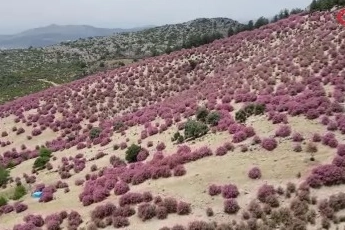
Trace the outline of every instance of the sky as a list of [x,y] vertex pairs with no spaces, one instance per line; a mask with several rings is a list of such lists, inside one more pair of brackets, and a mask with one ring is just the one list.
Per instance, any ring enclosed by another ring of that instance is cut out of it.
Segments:
[[261,16],[270,17],[276,14],[282,9],[305,8],[310,4],[311,0],[203,0],[0,0],[0,34],[11,34],[20,32],[27,29],[45,26],[52,24],[65,25],[90,25],[105,28],[130,28],[148,25],[159,25],[179,23],[203,17],[209,18],[214,17],[227,17],[241,22],[245,22],[251,19],[256,19]]

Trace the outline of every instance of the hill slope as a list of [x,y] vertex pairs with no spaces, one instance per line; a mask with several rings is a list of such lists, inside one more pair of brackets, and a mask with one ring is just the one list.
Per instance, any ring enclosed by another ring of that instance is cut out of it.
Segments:
[[100,28],[95,27],[86,25],[59,25],[53,24],[48,26],[31,29],[17,34],[11,35],[0,35],[0,49],[13,49],[35,47],[40,47],[53,45],[61,42],[83,38],[99,36],[109,36],[115,33],[130,32],[138,31],[146,28],[121,29],[119,28],[114,29]]
[[[1,210],[8,210],[0,218],[3,229],[10,229],[27,215],[33,213],[46,217],[45,226],[88,226],[92,229],[111,225],[115,227],[124,226],[128,229],[160,229],[164,226],[189,225],[188,230],[204,228],[208,222],[224,223],[220,229],[251,229],[254,224],[260,229],[290,228],[295,229],[316,229],[322,226],[343,227],[344,223],[340,221],[344,205],[344,187],[345,175],[344,152],[345,117],[343,113],[345,78],[345,34],[342,26],[338,25],[333,14],[324,12],[306,16],[296,15],[256,30],[241,33],[198,48],[174,52],[170,54],[148,59],[24,97],[0,106],[0,123],[2,151],[1,165],[13,167],[10,173],[24,184],[31,183],[45,193],[41,203],[27,195],[22,198],[28,209],[18,213],[11,211],[13,200]],[[48,168],[31,175],[31,170],[41,145],[45,145],[54,152]],[[185,136],[204,126],[212,126],[206,134],[177,145],[171,138],[178,130]],[[140,143],[142,148],[137,158],[140,163],[127,163],[126,152],[132,143]],[[202,118],[197,108],[203,104],[213,114],[197,125],[185,122],[189,119]],[[247,113],[246,121],[238,122],[240,108]],[[15,185],[12,181],[2,192],[8,195]],[[257,113],[261,104],[266,106],[263,114]],[[213,223],[206,229],[216,229]],[[28,216],[26,226],[32,222]],[[177,206],[174,199],[181,201]],[[255,107],[246,107],[252,103]]]
[[230,19],[222,18],[214,19],[200,19],[180,24],[157,27],[136,32],[118,34],[113,36],[84,39],[44,48],[0,51],[0,68],[3,70],[0,74],[0,101],[4,101],[49,87],[52,85],[40,80],[41,79],[59,84],[68,82],[82,77],[87,74],[111,68],[116,68],[125,64],[130,63],[135,59],[150,56],[153,52],[156,54],[165,52],[168,46],[175,48],[182,45],[183,41],[187,41],[188,37],[199,37],[205,34],[211,35],[215,33],[226,34],[229,27],[236,27],[240,25],[239,23]]

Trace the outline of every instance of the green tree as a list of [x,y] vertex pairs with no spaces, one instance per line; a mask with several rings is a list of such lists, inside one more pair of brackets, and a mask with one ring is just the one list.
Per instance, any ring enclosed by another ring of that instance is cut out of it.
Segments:
[[228,29],[228,34],[227,32],[228,37],[233,36],[235,33],[234,29],[231,27]]
[[221,118],[219,113],[217,112],[213,112],[209,113],[206,119],[208,124],[210,124],[212,126],[216,126],[218,123],[220,119]]
[[126,161],[130,163],[138,161],[137,160],[137,156],[139,153],[141,149],[141,146],[135,145],[137,144],[133,144],[129,147],[128,148],[125,153],[126,155],[125,160],[126,158]]
[[255,22],[254,27],[256,28],[260,28],[260,27],[269,23],[269,20],[266,18],[262,16],[263,17],[261,17]]
[[199,122],[195,120],[188,120],[185,125],[184,133],[185,139],[189,139],[190,138],[194,139],[204,135],[209,131],[209,129],[207,125],[201,122]]
[[1,186],[7,183],[7,182],[9,178],[9,171],[5,168],[1,166],[0,167],[0,186]]
[[90,134],[89,135],[91,139],[95,139],[95,138],[99,137],[100,133],[101,133],[101,129],[97,127],[95,127],[90,130]]
[[247,25],[247,29],[249,30],[253,30],[254,28],[254,24],[253,20],[250,20]]
[[18,200],[23,197],[23,196],[27,194],[26,188],[22,185],[17,185],[19,186],[16,186],[14,193],[12,197],[13,200]]
[[8,201],[5,197],[1,196],[0,197],[0,207],[5,205],[9,202]]
[[196,112],[196,119],[199,121],[206,122],[206,119],[209,113],[209,111],[205,108],[207,107],[199,107]]

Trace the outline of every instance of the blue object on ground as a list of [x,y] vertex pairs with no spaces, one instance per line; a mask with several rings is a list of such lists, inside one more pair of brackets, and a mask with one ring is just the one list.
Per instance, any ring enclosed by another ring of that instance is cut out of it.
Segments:
[[40,191],[35,191],[37,192],[32,193],[32,197],[36,198],[40,198],[42,196],[42,192]]

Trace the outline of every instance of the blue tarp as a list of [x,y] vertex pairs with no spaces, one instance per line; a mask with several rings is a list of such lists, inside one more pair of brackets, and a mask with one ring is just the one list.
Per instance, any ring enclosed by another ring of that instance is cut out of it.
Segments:
[[40,198],[42,194],[43,193],[39,191],[35,191],[37,192],[32,193],[32,197],[36,198]]

